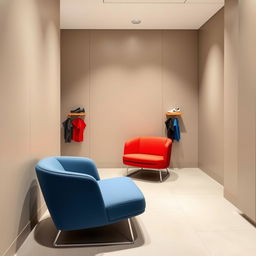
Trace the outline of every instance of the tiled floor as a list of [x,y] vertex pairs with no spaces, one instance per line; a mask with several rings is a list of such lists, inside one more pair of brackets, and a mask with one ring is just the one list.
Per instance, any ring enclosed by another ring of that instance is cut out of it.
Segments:
[[[50,256],[54,255],[95,256],[109,255],[124,256],[204,256],[256,256],[256,228],[247,222],[244,218],[240,216],[236,208],[223,198],[223,187],[213,180],[200,170],[187,168],[173,170],[169,178],[162,183],[156,182],[159,177],[156,173],[146,172],[131,176],[144,193],[147,204],[146,212],[132,220],[136,229],[137,237],[135,244],[130,246],[117,246],[82,248],[76,248],[56,249],[52,247],[52,244],[56,231],[48,215],[47,214],[35,230],[30,235],[17,253],[17,256]],[[125,169],[100,169],[101,178],[107,178],[125,175]]]

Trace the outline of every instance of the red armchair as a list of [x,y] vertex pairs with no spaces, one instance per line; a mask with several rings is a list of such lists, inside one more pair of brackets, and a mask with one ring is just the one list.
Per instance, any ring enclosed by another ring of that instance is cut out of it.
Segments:
[[[157,137],[140,137],[129,140],[125,144],[124,149],[123,162],[125,165],[144,168],[153,169],[160,169],[160,181],[162,181],[162,176],[161,169],[166,169],[168,173],[168,169],[170,162],[171,151],[172,145],[172,140],[167,138]],[[128,174],[128,167],[127,172]]]

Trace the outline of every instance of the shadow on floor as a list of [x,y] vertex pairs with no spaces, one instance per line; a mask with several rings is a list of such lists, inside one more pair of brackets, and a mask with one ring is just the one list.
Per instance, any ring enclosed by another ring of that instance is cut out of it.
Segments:
[[[159,170],[142,169],[144,170],[138,169],[140,170],[130,170],[128,175],[127,175],[128,177],[142,181],[154,183],[160,183],[160,181]],[[168,172],[170,172],[168,175],[166,171],[162,171],[163,182],[172,182],[177,180],[178,178],[178,174],[171,171]]]
[[[84,243],[108,241],[108,242],[115,241],[127,241],[130,237],[127,221],[122,221],[117,223],[107,226],[84,230],[77,231],[63,232],[61,236],[59,241],[62,243]],[[87,254],[92,256],[100,253],[104,253],[117,251],[134,248],[140,247],[145,244],[145,239],[141,231],[142,230],[139,224],[134,217],[131,222],[133,228],[135,240],[135,244],[126,245],[104,246],[97,246],[85,247]],[[55,248],[56,250],[65,250],[65,248],[56,248],[53,245],[53,243],[58,231],[57,231],[51,218],[46,218],[48,219],[43,220],[36,226],[34,234],[35,241],[41,245],[50,248]]]

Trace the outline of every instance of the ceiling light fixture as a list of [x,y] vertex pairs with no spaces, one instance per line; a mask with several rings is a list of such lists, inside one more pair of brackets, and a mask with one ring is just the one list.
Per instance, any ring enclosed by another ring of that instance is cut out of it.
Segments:
[[134,19],[130,22],[133,24],[140,24],[141,22],[142,21],[138,19]]

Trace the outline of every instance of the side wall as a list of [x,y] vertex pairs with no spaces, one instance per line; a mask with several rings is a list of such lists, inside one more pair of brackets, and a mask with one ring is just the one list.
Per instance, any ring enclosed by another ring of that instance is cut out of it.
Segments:
[[226,0],[225,13],[225,104],[225,162],[224,166],[225,178],[224,184],[225,192],[225,197],[237,205],[241,212],[256,223],[256,99],[256,91],[255,87],[256,81],[256,75],[255,71],[256,61],[256,36],[254,32],[256,25],[256,2],[253,0],[242,1],[236,0]]
[[62,155],[69,155],[88,156],[95,160],[99,167],[122,167],[122,157],[124,141],[136,136],[165,136],[165,112],[176,105],[181,107],[184,115],[180,121],[181,125],[181,141],[173,146],[172,162],[174,167],[197,167],[198,163],[198,37],[197,31],[139,31],[125,30],[121,31],[101,30],[62,30],[62,85],[61,100],[62,120],[65,120],[66,116],[70,109],[80,106],[85,107],[87,115],[85,120],[87,124],[84,142],[67,144],[62,140]]
[[238,194],[238,204],[243,213],[256,222],[256,85],[256,74],[255,70],[256,64],[256,36],[255,32],[256,22],[256,1],[252,0],[248,0],[246,1],[239,1],[239,63],[238,68],[239,72],[238,101]]
[[224,10],[222,9],[205,24],[199,31],[199,136],[199,167],[209,175],[222,184],[223,184],[224,174],[224,136],[223,138],[224,130],[224,115],[223,111],[224,105]]
[[1,0],[0,5],[0,75],[1,95],[0,106],[2,113],[2,120],[0,128],[1,139],[0,146],[0,206],[1,210],[0,227],[2,233],[0,241],[0,255],[14,255],[18,248],[40,216],[44,203],[39,191],[35,175],[34,166],[39,159],[47,156],[60,154],[60,106],[59,51],[59,0]]
[[224,196],[234,204],[237,205],[238,175],[238,82],[239,74],[238,70],[239,60],[239,0],[226,0],[225,7],[225,65],[224,69],[225,71],[224,75],[225,79],[224,98],[224,165]]

